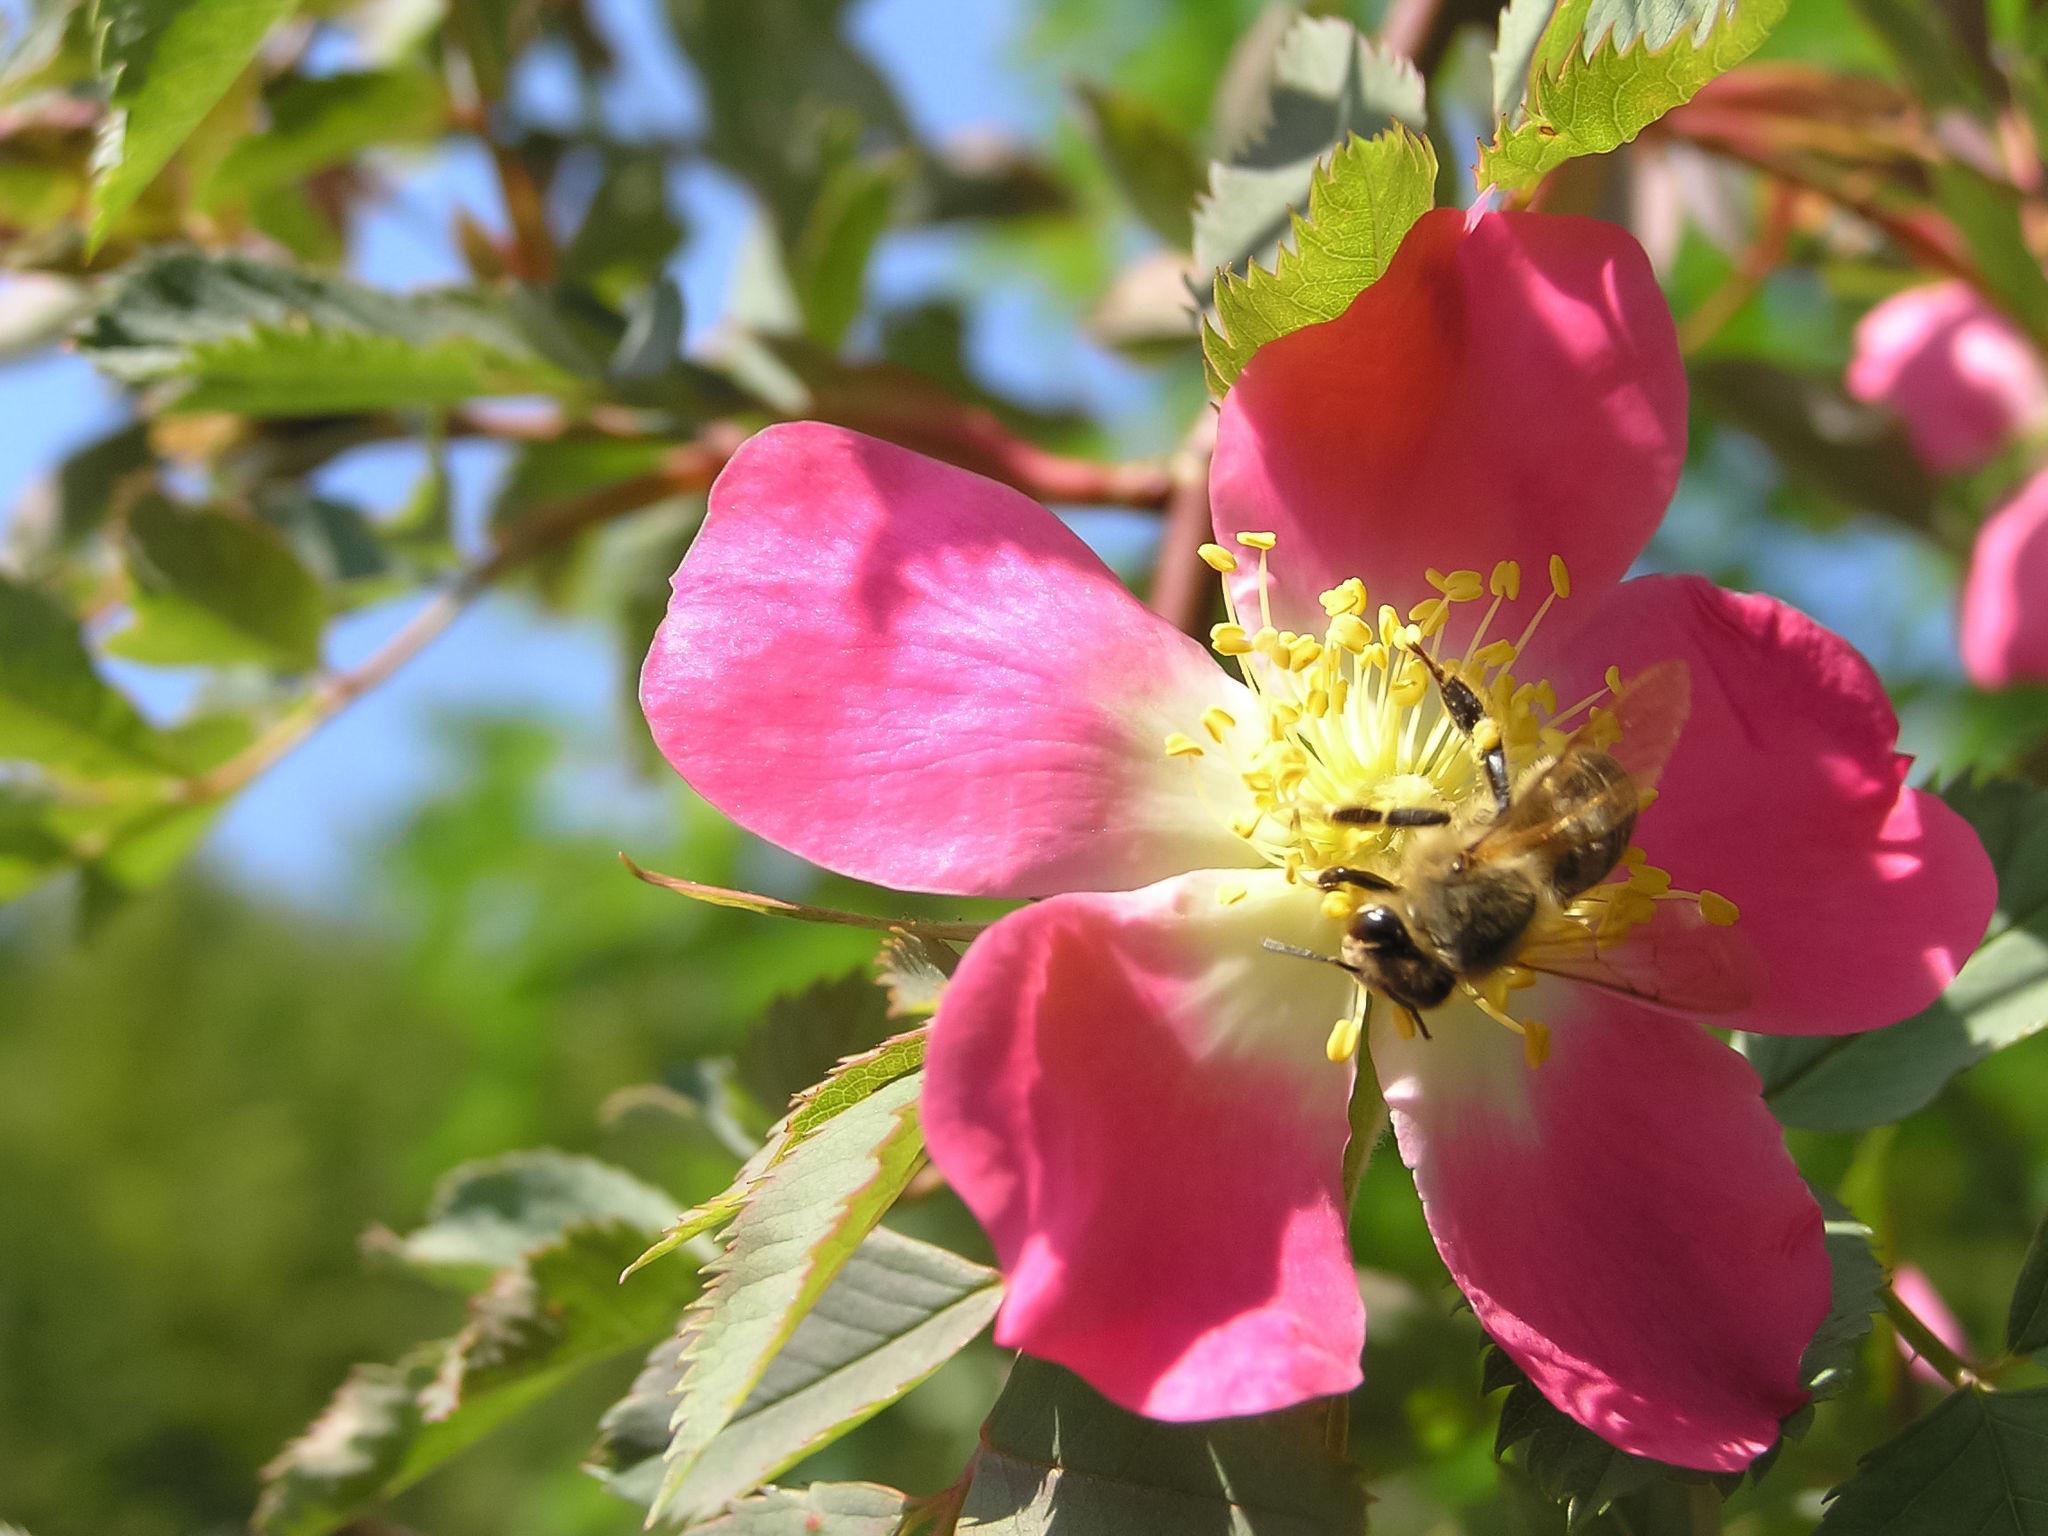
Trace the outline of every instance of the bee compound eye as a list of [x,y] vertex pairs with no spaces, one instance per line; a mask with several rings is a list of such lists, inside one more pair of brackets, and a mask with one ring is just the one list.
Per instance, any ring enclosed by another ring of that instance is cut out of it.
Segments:
[[1352,927],[1354,936],[1366,941],[1389,939],[1406,932],[1398,913],[1384,904],[1373,904],[1360,909],[1354,918]]

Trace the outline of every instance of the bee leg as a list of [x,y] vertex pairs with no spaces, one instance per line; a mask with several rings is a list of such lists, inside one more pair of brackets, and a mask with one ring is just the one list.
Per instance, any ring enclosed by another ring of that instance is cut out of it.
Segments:
[[1453,819],[1449,811],[1431,807],[1399,807],[1384,811],[1368,806],[1346,806],[1336,808],[1329,813],[1329,819],[1335,823],[1347,825],[1383,825],[1396,828],[1407,828],[1446,825]]
[[1476,692],[1462,680],[1449,674],[1431,657],[1419,649],[1410,646],[1409,653],[1415,656],[1431,674],[1446,712],[1460,731],[1467,736],[1479,758],[1498,811],[1504,813],[1512,802],[1506,754],[1499,727],[1488,715]]
[[1421,1014],[1417,1010],[1403,1006],[1403,1010],[1423,1039],[1429,1040],[1433,1038]]
[[1384,892],[1392,892],[1399,889],[1394,883],[1372,872],[1347,866],[1333,866],[1322,871],[1315,877],[1318,888],[1328,891],[1341,884],[1355,885],[1366,889]]

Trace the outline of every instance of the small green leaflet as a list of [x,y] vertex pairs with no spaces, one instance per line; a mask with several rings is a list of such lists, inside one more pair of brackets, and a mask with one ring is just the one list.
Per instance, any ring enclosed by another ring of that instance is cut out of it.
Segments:
[[[803,1321],[726,1427],[707,1446],[669,1502],[670,1518],[688,1521],[715,1511],[872,1416],[935,1371],[988,1325],[1001,1298],[1000,1278],[994,1271],[926,1243],[880,1228],[871,1232]],[[647,1505],[659,1486],[671,1412],[685,1373],[673,1343],[658,1344],[629,1395],[606,1415],[592,1460],[619,1495]]]
[[896,1081],[840,1114],[754,1181],[729,1229],[725,1252],[707,1268],[704,1294],[685,1312],[676,1349],[686,1366],[673,1421],[667,1473],[652,1513],[669,1516],[697,1463],[754,1392],[775,1358],[924,1160],[916,1109],[919,1078]]
[[1610,151],[1634,139],[1643,128],[1693,96],[1708,81],[1749,57],[1784,13],[1789,0],[1733,0],[1704,33],[1676,31],[1661,48],[1650,34],[1617,45],[1614,32],[1600,37],[1590,56],[1573,49],[1553,63],[1549,35],[1539,48],[1522,121],[1514,127],[1501,126],[1492,144],[1482,149],[1476,173],[1480,186],[1520,192],[1569,159]]
[[621,1169],[592,1158],[536,1148],[460,1165],[439,1180],[420,1228],[401,1237],[380,1230],[369,1235],[368,1247],[434,1279],[457,1282],[467,1290],[559,1238],[573,1225],[596,1221],[622,1221],[642,1231],[658,1231],[671,1219],[676,1201]]
[[1952,1077],[1998,1050],[2048,1027],[2048,791],[2016,781],[1961,781],[1943,788],[1942,798],[1971,823],[1984,843],[1999,884],[1997,907],[1987,937],[1940,999],[1919,1015],[1883,1029],[1847,1036],[1744,1036],[1739,1043],[1762,1079],[1767,1102],[1785,1124],[1820,1130],[1860,1129],[1897,1120],[1929,1104]]
[[1861,1458],[1857,1474],[1832,1492],[1816,1536],[2044,1536],[2048,1531],[2048,1388],[2000,1393],[1971,1388],[1954,1393],[1932,1412]]
[[1281,1413],[1202,1424],[1172,1424],[1142,1418],[1112,1405],[1062,1367],[1020,1356],[982,1434],[955,1530],[988,1536],[1123,1536],[1127,1533],[1203,1532],[1218,1536],[1315,1536],[1364,1532],[1368,1499],[1361,1474],[1329,1450],[1329,1405],[1311,1404]]
[[1202,164],[1189,138],[1156,107],[1139,95],[1086,81],[1077,88],[1077,97],[1085,110],[1103,158],[1139,218],[1173,249],[1186,250],[1191,238],[1191,207],[1203,186]]
[[460,404],[478,396],[532,393],[575,394],[581,385],[543,349],[511,312],[475,295],[455,292],[395,294],[244,257],[177,252],[154,258],[126,274],[79,336],[81,351],[123,384],[174,384],[178,410],[234,412],[268,418]]
[[298,0],[96,0],[92,21],[98,41],[100,74],[108,84],[110,109],[95,154],[88,250],[98,250],[118,217],[132,205],[248,65],[268,32],[298,9]]
[[832,1119],[900,1078],[920,1072],[927,1040],[922,1028],[895,1036],[871,1051],[844,1061],[832,1075],[797,1097],[784,1119],[771,1129],[764,1143],[743,1166],[725,1191],[687,1212],[664,1231],[661,1240],[640,1255],[626,1271],[628,1275],[699,1236],[726,1225],[744,1207],[754,1184],[763,1174]]
[[143,720],[126,698],[99,677],[75,620],[56,600],[29,586],[0,575],[0,744],[0,758],[31,761],[61,773],[101,776],[158,776],[178,773],[180,765],[169,744]]
[[134,506],[127,523],[130,565],[134,580],[131,624],[108,639],[107,651],[134,661],[171,666],[249,663],[295,672],[317,669],[327,605],[322,590],[279,533],[263,523],[210,510],[177,508],[161,497],[147,497]]
[[1243,276],[1250,262],[1270,263],[1280,241],[1292,231],[1292,215],[1306,205],[1316,167],[1355,135],[1366,136],[1401,123],[1419,134],[1426,129],[1424,82],[1407,59],[1382,52],[1348,22],[1336,17],[1299,17],[1290,22],[1274,50],[1271,82],[1263,101],[1262,126],[1249,142],[1235,147],[1209,168],[1207,190],[1195,207],[1192,248],[1199,268],[1231,267]]
[[1211,393],[1222,396],[1261,345],[1304,327],[1334,318],[1384,273],[1407,231],[1433,204],[1437,162],[1430,144],[1401,125],[1370,140],[1352,137],[1315,176],[1309,193],[1307,217],[1292,217],[1293,250],[1282,247],[1271,270],[1254,265],[1243,278],[1225,269],[1215,282],[1215,316],[1203,326],[1203,345]]
[[2006,1327],[2006,1347],[2012,1354],[2025,1354],[2048,1350],[2048,1214],[2044,1216],[2029,1245],[2010,1304]]
[[737,1502],[726,1513],[690,1528],[693,1536],[899,1536],[899,1532],[918,1531],[916,1502],[896,1490],[868,1483],[817,1483],[803,1489],[776,1489]]

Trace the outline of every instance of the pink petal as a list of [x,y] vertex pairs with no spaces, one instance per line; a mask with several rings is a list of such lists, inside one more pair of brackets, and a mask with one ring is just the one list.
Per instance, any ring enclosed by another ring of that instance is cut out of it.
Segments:
[[1830,1276],[1820,1211],[1795,1168],[1748,1064],[1696,1025],[1569,984],[1546,985],[1538,996],[1554,1031],[1550,1059],[1531,1070],[1515,1037],[1467,1007],[1432,1014],[1433,1040],[1401,1041],[1387,1025],[1375,1025],[1371,1046],[1404,1160],[1413,1171],[1438,1249],[1488,1331],[1556,1406],[1624,1451],[1714,1472],[1739,1470],[1776,1439],[1780,1420],[1802,1404],[1799,1358],[1829,1308]]
[[1871,309],[1858,324],[1845,384],[1855,398],[1889,406],[1901,416],[1914,451],[1938,474],[1968,470],[1981,465],[2048,405],[2048,379],[2020,330],[1961,281],[1948,281],[1902,291]]
[[[1311,895],[1266,871],[1246,878],[1196,873],[1129,894],[1061,896],[1011,914],[975,941],[950,985],[932,1036],[922,1108],[932,1158],[988,1230],[1008,1281],[996,1341],[1065,1364],[1118,1404],[1160,1419],[1192,1420],[1263,1412],[1357,1386],[1364,1320],[1338,1195],[1351,1071],[1324,1058],[1325,1035],[1347,1007],[1351,984],[1339,971],[1260,950],[1267,936],[1331,951],[1337,935]],[[1219,886],[1234,882],[1249,892],[1232,906],[1219,903]]]
[[1991,517],[1979,532],[1962,600],[1961,649],[1966,672],[1979,687],[1995,688],[2018,682],[2048,682],[2048,470],[2029,480],[2016,497]]
[[1212,477],[1212,506],[1220,540],[1250,529],[1277,533],[1278,623],[1323,628],[1316,594],[1354,575],[1401,611],[1432,594],[1423,577],[1427,568],[1489,570],[1501,558],[1521,562],[1524,597],[1508,614],[1529,612],[1547,589],[1546,564],[1554,553],[1566,559],[1582,609],[1622,575],[1660,520],[1676,484],[1685,453],[1687,391],[1670,314],[1641,247],[1620,227],[1584,218],[1510,212],[1477,218],[1446,208],[1425,215],[1410,231],[1387,271],[1338,319],[1296,332],[1260,349],[1223,401]]
[[[1068,889],[1129,887],[1197,866],[1244,863],[1251,857],[1196,792],[1211,764],[1163,757],[1169,732],[1198,732],[1201,712],[1213,703],[1244,712],[1243,692],[1197,644],[1145,610],[1071,531],[1026,497],[997,483],[854,432],[810,422],[771,427],[745,444],[713,486],[707,519],[674,579],[672,600],[641,675],[641,701],[660,749],[696,791],[741,825],[832,870],[897,888],[1017,897]],[[1243,793],[1224,769],[1212,789],[1219,808]]]
[[1617,589],[1572,641],[1556,673],[1559,696],[1568,700],[1596,687],[1610,663],[1629,676],[1656,661],[1678,657],[1691,667],[1691,714],[1635,837],[1653,863],[1668,869],[1680,890],[1710,889],[1735,901],[1742,915],[1736,931],[1756,950],[1765,977],[1753,1007],[1712,1022],[1765,1033],[1832,1034],[1872,1029],[1909,1016],[1933,1001],[1981,940],[1996,901],[1996,878],[1974,830],[1936,797],[1903,786],[1909,760],[1895,751],[1897,723],[1878,677],[1846,641],[1773,598],[1728,592],[1696,577],[1666,576],[1629,581]]

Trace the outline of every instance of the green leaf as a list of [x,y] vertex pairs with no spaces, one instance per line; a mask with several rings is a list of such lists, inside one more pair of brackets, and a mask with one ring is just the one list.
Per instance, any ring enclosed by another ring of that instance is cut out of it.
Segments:
[[1571,158],[1614,150],[1755,50],[1785,11],[1788,0],[1729,0],[1704,33],[1676,30],[1662,43],[1648,33],[1623,42],[1588,28],[1584,36],[1599,39],[1590,55],[1574,50],[1551,67],[1540,57],[1531,79],[1526,114],[1518,125],[1500,127],[1492,144],[1482,149],[1476,176],[1480,184],[1514,192],[1533,186],[1542,176]]
[[822,1082],[844,1059],[876,1048],[891,1034],[885,994],[863,967],[837,978],[820,980],[798,993],[782,995],[771,1002],[762,1018],[749,1030],[735,1057],[740,1083],[772,1113],[782,1111],[799,1093]]
[[1090,82],[1081,82],[1076,94],[1087,115],[1101,156],[1136,215],[1174,250],[1188,249],[1192,236],[1192,205],[1205,186],[1202,163],[1191,141],[1166,115],[1140,95]]
[[[998,1273],[937,1247],[878,1228],[866,1238],[802,1322],[732,1419],[704,1449],[668,1500],[668,1517],[685,1523],[709,1515],[853,1428],[917,1385],[980,1333],[994,1316],[1002,1292]],[[614,1491],[646,1503],[657,1490],[670,1413],[686,1373],[675,1346],[658,1345],[631,1394],[607,1415],[593,1459],[608,1467]]]
[[1950,1079],[1995,1051],[2048,1027],[2048,791],[2014,781],[1962,781],[1944,788],[1943,799],[1970,822],[1983,841],[1999,883],[1998,904],[1985,940],[1941,998],[1919,1015],[1883,1029],[1847,1036],[1740,1036],[1738,1042],[1762,1080],[1767,1101],[1786,1124],[1821,1130],[1861,1129],[1898,1120],[1930,1103]]
[[957,1528],[987,1536],[1121,1536],[1130,1532],[1203,1532],[1236,1536],[1320,1536],[1365,1530],[1367,1498],[1360,1475],[1328,1450],[1328,1407],[1315,1404],[1273,1415],[1203,1424],[1169,1424],[1138,1417],[1111,1404],[1062,1367],[1020,1356],[983,1430]]
[[86,775],[166,775],[180,771],[165,742],[120,694],[98,676],[72,616],[41,592],[0,575],[0,745],[0,758],[33,761],[62,772]]
[[2002,1393],[1972,1388],[1956,1392],[1930,1413],[1862,1458],[1855,1476],[1831,1492],[1816,1536],[2041,1536],[2048,1531],[2048,1387]]
[[304,1435],[290,1443],[262,1472],[262,1493],[251,1525],[265,1536],[319,1536],[348,1522],[357,1510],[377,1500],[422,1427],[419,1394],[432,1380],[439,1361],[429,1350],[396,1365],[357,1365]]
[[88,249],[98,249],[118,216],[130,207],[250,63],[267,32],[296,11],[298,0],[96,0],[93,21],[99,36],[99,68],[109,90],[109,110],[95,157]]
[[816,1483],[802,1489],[776,1489],[736,1502],[728,1512],[691,1528],[691,1536],[896,1536],[917,1507],[913,1500],[893,1489],[867,1483]]
[[281,417],[459,404],[480,395],[574,392],[581,386],[541,351],[518,320],[476,295],[453,292],[394,294],[244,258],[179,252],[151,259],[128,274],[79,337],[80,348],[109,374],[127,384],[177,384],[176,408]]
[[19,786],[0,779],[0,902],[11,901],[66,866],[73,854],[69,843],[55,832],[48,820],[49,805],[47,799]]
[[330,166],[345,163],[364,151],[429,141],[442,130],[446,106],[440,82],[425,68],[353,72],[319,77],[289,75],[264,99],[270,120],[266,131],[239,139],[218,166],[205,192],[209,206],[231,198],[247,198],[303,179]]
[[2016,1355],[2048,1350],[2048,1214],[2044,1216],[2030,1243],[2011,1299],[2006,1326],[2006,1349]]
[[1295,249],[1281,248],[1271,271],[1254,265],[1243,278],[1225,269],[1215,283],[1215,317],[1203,325],[1203,346],[1211,390],[1220,397],[1260,346],[1281,336],[1342,314],[1360,292],[1381,277],[1408,229],[1433,205],[1437,161],[1429,143],[1400,126],[1371,140],[1353,138],[1313,175],[1306,218],[1292,217]]
[[1936,201],[1965,239],[1974,262],[2000,304],[2037,337],[2048,336],[2048,275],[2030,248],[2021,223],[2021,199],[2017,190],[1965,165],[1946,160],[1936,166],[1933,173]]
[[130,567],[136,582],[131,597],[132,623],[107,641],[107,650],[131,660],[163,665],[257,664],[290,671],[309,671],[318,667],[326,601],[319,585],[277,533],[263,524],[211,511],[180,509],[161,497],[147,497],[134,506],[128,524]]
[[771,1129],[765,1141],[721,1194],[683,1214],[626,1272],[640,1268],[732,1220],[746,1204],[755,1183],[772,1167],[839,1115],[861,1103],[894,1082],[917,1072],[924,1059],[926,1036],[922,1029],[895,1036],[868,1052],[848,1059],[830,1076],[798,1096],[787,1115]]
[[422,1226],[402,1237],[379,1231],[371,1237],[371,1247],[429,1275],[472,1286],[496,1271],[517,1265],[528,1253],[558,1240],[572,1225],[615,1220],[647,1233],[659,1232],[673,1217],[676,1204],[670,1196],[611,1164],[550,1149],[533,1149],[464,1164],[444,1175],[435,1189]]
[[1496,44],[1490,56],[1494,109],[1496,117],[1511,127],[1520,122],[1532,65],[1541,41],[1552,20],[1555,0],[1510,0],[1499,15]]
[[1273,56],[1273,77],[1263,115],[1264,127],[1254,140],[1211,166],[1207,191],[1193,215],[1193,249],[1198,267],[1231,267],[1242,275],[1251,261],[1271,265],[1278,243],[1293,230],[1293,215],[1309,201],[1316,168],[1355,135],[1365,137],[1401,123],[1420,134],[1426,127],[1423,80],[1410,61],[1381,51],[1346,21],[1333,17],[1301,17],[1290,23]]
[[1874,1251],[1872,1230],[1829,1193],[1818,1193],[1824,1216],[1826,1249],[1831,1268],[1831,1303],[1829,1311],[1801,1358],[1800,1383],[1819,1400],[1837,1395],[1859,1363],[1862,1342],[1871,1330],[1873,1314],[1882,1309],[1886,1274]]
[[358,1367],[314,1426],[265,1470],[265,1487],[252,1525],[260,1536],[322,1536],[412,1485],[520,1412],[556,1391],[586,1368],[629,1349],[642,1349],[672,1326],[676,1311],[696,1293],[696,1276],[678,1265],[649,1281],[622,1288],[616,1276],[644,1240],[644,1228],[613,1222],[572,1226],[513,1268],[502,1271],[472,1302],[470,1323],[454,1338],[410,1356],[397,1367]]
[[913,1076],[891,1084],[845,1111],[793,1149],[752,1184],[728,1232],[726,1251],[709,1267],[704,1294],[685,1315],[677,1347],[688,1366],[677,1401],[666,1476],[653,1513],[667,1516],[696,1465],[760,1384],[770,1364],[922,1162],[924,1146],[915,1108],[921,1081]]
[[875,245],[889,224],[897,196],[906,176],[906,162],[895,156],[866,159],[849,156],[839,163],[821,185],[789,252],[789,277],[805,332],[822,347],[836,350],[862,306],[864,277]]

